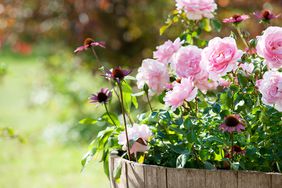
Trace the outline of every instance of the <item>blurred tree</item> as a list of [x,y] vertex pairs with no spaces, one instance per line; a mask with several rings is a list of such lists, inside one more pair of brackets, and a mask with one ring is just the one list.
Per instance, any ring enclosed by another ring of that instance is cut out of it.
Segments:
[[[103,57],[115,65],[129,64],[136,67],[139,65],[142,58],[151,56],[152,51],[162,38],[160,38],[158,29],[164,22],[168,13],[174,9],[175,2],[172,0],[103,0],[67,0],[3,0],[0,4],[0,41],[5,41],[13,46],[16,51],[23,52],[30,52],[29,47],[22,42],[35,43],[45,41],[55,44],[62,44],[73,48],[81,43],[85,37],[92,37],[97,40],[104,40],[107,44],[107,50],[103,50]],[[218,16],[220,19],[231,16],[236,13],[250,13],[263,9],[270,9],[277,13],[281,12],[282,0],[259,0],[255,1],[235,0],[217,0],[219,7]],[[260,33],[263,27],[256,22],[254,18],[248,22],[247,26],[251,34],[256,35]],[[176,36],[173,32],[169,32],[165,35],[172,38]],[[281,20],[276,20],[276,25],[280,24]],[[227,32],[222,33],[227,35]]]

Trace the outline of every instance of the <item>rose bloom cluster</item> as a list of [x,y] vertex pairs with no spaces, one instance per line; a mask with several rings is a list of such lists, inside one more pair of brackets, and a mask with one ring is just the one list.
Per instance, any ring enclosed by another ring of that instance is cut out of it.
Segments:
[[[242,57],[243,52],[237,48],[235,40],[231,37],[221,38],[218,37],[211,40],[205,49],[201,49],[196,46],[190,45],[186,46],[182,46],[180,40],[176,38],[175,42],[167,41],[163,45],[159,46],[154,54],[158,54],[158,56],[153,56],[157,59],[148,59],[144,60],[141,67],[139,68],[137,76],[137,83],[139,88],[142,89],[145,83],[148,85],[151,94],[159,94],[164,91],[167,90],[164,100],[167,106],[171,107],[174,110],[186,101],[192,101],[196,96],[199,90],[205,94],[208,90],[212,90],[216,89],[218,85],[228,86],[229,82],[220,78],[238,67],[238,60]],[[176,76],[177,80],[171,83],[169,82],[170,74],[171,73]]]
[[[210,90],[214,90],[219,86],[228,87],[231,83],[223,77],[230,73],[234,73],[239,68],[243,70],[248,74],[252,73],[255,65],[247,63],[239,63],[243,54],[242,50],[238,49],[235,39],[230,37],[221,38],[217,37],[210,40],[207,47],[202,49],[192,45],[183,46],[183,42],[178,38],[173,42],[169,40],[162,45],[157,47],[157,49],[154,53],[154,59],[144,59],[136,77],[138,88],[142,89],[146,83],[149,88],[150,95],[157,94],[166,91],[164,99],[166,105],[173,110],[187,102],[191,101],[195,99],[199,91],[205,94]],[[262,80],[257,80],[257,86],[262,96],[262,100],[265,104],[274,106],[277,110],[282,111],[282,73],[278,71],[282,66],[282,27],[270,27],[263,32],[263,35],[258,37],[257,50],[258,55],[262,57],[270,72],[266,72]],[[170,82],[170,78],[174,78],[175,81]]]

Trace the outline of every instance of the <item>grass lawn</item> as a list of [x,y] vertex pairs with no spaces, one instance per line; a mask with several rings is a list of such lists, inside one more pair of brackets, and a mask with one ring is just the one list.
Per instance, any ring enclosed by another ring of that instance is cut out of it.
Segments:
[[34,83],[40,79],[45,79],[40,75],[44,73],[42,65],[37,62],[37,57],[26,57],[28,58],[9,56],[0,56],[0,62],[4,62],[8,64],[8,73],[0,83],[0,127],[12,127],[27,140],[26,144],[22,144],[15,140],[0,140],[0,188],[77,188],[81,187],[86,188],[90,187],[97,188],[107,188],[109,185],[107,178],[103,173],[102,164],[96,162],[92,162],[83,173],[80,173],[80,159],[87,149],[87,145],[83,145],[77,144],[74,146],[70,144],[66,145],[54,142],[50,142],[44,136],[47,127],[57,120],[54,119],[56,112],[48,108],[40,107],[31,108],[27,102],[30,97]]

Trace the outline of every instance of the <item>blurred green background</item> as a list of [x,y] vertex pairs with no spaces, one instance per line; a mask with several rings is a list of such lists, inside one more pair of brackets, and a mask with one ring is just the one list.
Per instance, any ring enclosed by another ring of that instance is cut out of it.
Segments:
[[[15,132],[3,131],[0,140],[0,188],[7,188],[63,188],[94,187],[105,188],[110,187],[107,178],[103,173],[102,165],[95,160],[81,173],[80,161],[87,148],[88,143],[105,125],[97,127],[92,125],[79,125],[79,120],[85,117],[96,117],[103,112],[103,108],[93,106],[87,103],[87,99],[90,94],[97,91],[101,86],[108,86],[97,70],[98,66],[96,61],[89,51],[75,56],[72,51],[82,43],[85,37],[91,37],[99,41],[106,41],[107,49],[96,49],[103,63],[109,66],[116,66],[121,65],[133,68],[140,66],[142,59],[151,56],[156,46],[168,38],[173,39],[178,35],[181,27],[177,26],[168,30],[163,36],[159,36],[159,29],[165,21],[168,15],[174,8],[174,0],[47,0],[0,0],[0,128],[13,128]],[[276,13],[281,13],[282,7],[282,0],[218,0],[219,8],[217,16],[220,20],[236,13],[250,13],[264,9],[269,9]],[[250,31],[250,38],[259,34],[265,28],[254,17],[246,21],[244,29]],[[225,29],[220,33],[215,33],[203,36],[208,39],[216,35],[225,36],[230,34],[231,27],[226,25]],[[273,22],[273,25],[281,25],[281,17]]]

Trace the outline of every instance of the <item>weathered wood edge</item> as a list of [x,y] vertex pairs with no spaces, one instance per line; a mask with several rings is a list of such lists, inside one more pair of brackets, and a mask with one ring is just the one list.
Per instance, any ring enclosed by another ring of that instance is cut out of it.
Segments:
[[[137,168],[143,168],[143,172],[139,170],[140,173],[144,173],[140,175],[145,179],[143,179],[144,183],[145,184],[140,187],[146,187],[146,169],[150,168],[159,170],[163,170],[165,173],[165,186],[161,186],[161,187],[168,188],[168,171],[181,172],[181,171],[186,172],[204,172],[206,180],[204,181],[207,181],[207,174],[209,175],[213,173],[218,173],[217,177],[221,177],[226,173],[232,174],[232,173],[236,174],[237,182],[235,187],[239,187],[244,185],[240,181],[240,176],[241,178],[244,174],[248,174],[250,176],[255,176],[253,177],[265,175],[265,179],[266,178],[269,185],[268,187],[271,188],[281,188],[282,186],[282,175],[281,173],[269,172],[247,171],[222,170],[209,170],[205,169],[185,168],[173,168],[154,165],[141,164],[133,161],[129,161],[125,159],[121,158],[117,155],[115,154],[111,154],[110,158],[112,162],[112,158],[119,158],[122,162],[124,164],[123,167],[125,167],[127,188],[128,186],[128,167],[132,167],[133,166]],[[112,182],[114,181],[112,178],[112,172],[111,172],[114,167],[112,163],[111,161],[110,163],[110,175],[111,187],[114,188],[121,188],[118,186],[114,186]],[[206,184],[209,182],[205,182],[205,187],[210,187]],[[220,185],[219,187],[225,187],[221,185]]]

